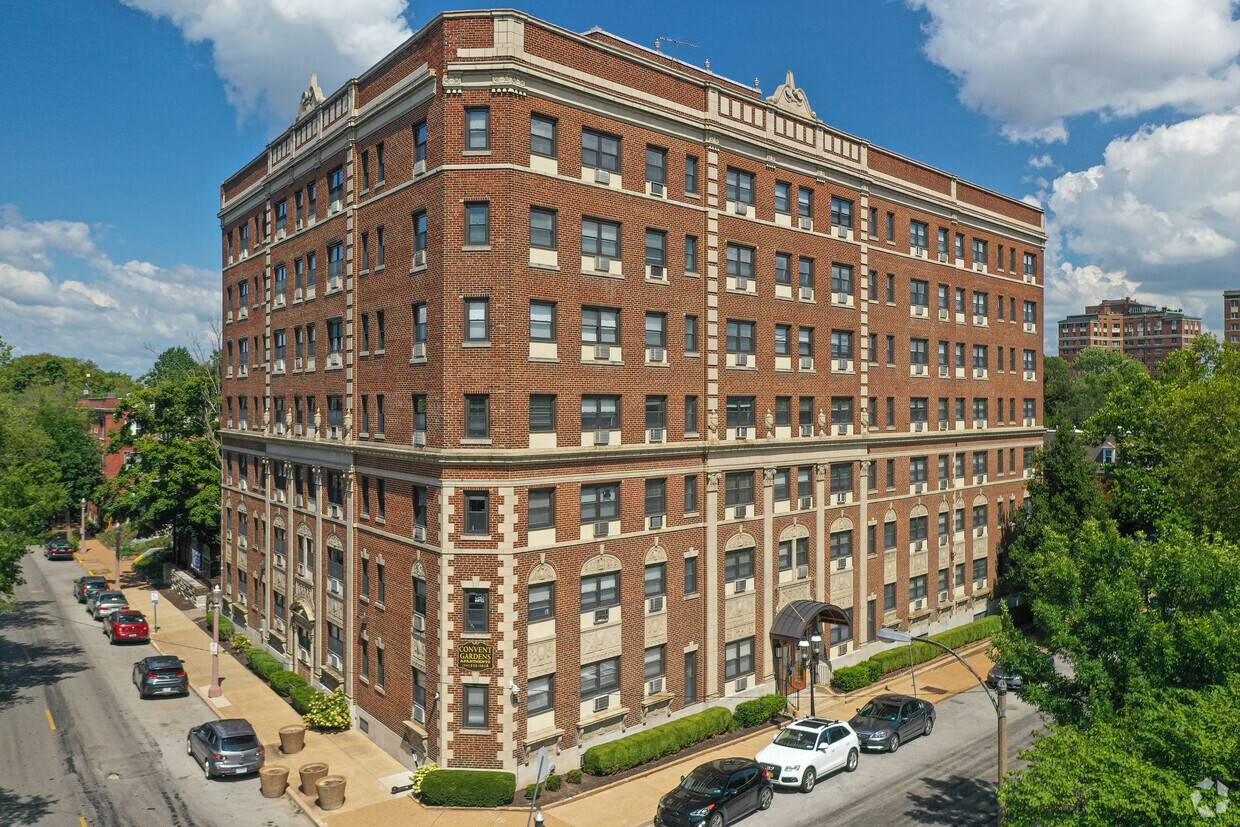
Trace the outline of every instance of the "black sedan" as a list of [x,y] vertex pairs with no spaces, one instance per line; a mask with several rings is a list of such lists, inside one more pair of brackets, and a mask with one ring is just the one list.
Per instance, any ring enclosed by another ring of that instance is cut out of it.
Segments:
[[896,753],[901,744],[919,735],[930,735],[935,723],[935,708],[930,702],[905,695],[885,694],[875,698],[862,707],[849,723],[856,732],[862,748]]
[[47,543],[45,549],[45,558],[49,560],[62,560],[66,559],[70,560],[74,559],[74,550],[72,545],[68,541],[62,540],[54,540]]
[[139,692],[139,696],[144,699],[154,695],[189,695],[188,678],[182,661],[177,656],[151,656],[134,663],[132,679]]
[[769,773],[754,760],[742,758],[716,759],[700,766],[682,778],[681,784],[660,799],[654,821],[655,827],[723,827],[757,810],[765,810],[771,806],[774,793]]

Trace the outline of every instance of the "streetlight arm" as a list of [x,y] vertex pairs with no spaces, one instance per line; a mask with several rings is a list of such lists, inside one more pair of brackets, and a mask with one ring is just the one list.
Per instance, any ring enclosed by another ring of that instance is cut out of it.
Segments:
[[973,674],[985,692],[996,711],[997,715],[1003,718],[1003,713],[996,698],[994,697],[986,683],[967,661],[960,656],[955,650],[939,642],[923,636],[919,636],[911,639],[920,642],[924,642],[938,647],[951,654]]

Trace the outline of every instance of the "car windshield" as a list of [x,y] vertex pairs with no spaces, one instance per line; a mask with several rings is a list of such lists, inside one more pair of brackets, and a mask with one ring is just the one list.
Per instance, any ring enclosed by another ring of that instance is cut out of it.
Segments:
[[815,733],[794,729],[785,729],[775,738],[774,743],[779,746],[797,749],[801,749],[810,750],[814,749],[817,737]]
[[180,667],[174,666],[160,666],[152,669],[151,671],[161,676],[174,675],[174,676],[180,673],[181,671]]
[[259,743],[254,735],[239,735],[241,736],[226,737],[222,739],[221,746],[222,750],[233,752],[254,749],[259,747]]
[[681,787],[689,792],[705,796],[716,796],[721,794],[726,782],[726,778],[710,769],[697,768],[682,780]]
[[860,711],[860,716],[890,721],[894,721],[898,718],[899,707],[890,703],[870,701]]

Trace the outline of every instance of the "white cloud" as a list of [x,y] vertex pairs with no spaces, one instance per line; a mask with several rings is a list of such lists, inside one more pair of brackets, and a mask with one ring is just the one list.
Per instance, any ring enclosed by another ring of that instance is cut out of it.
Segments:
[[295,116],[301,92],[307,88],[311,73],[318,73],[321,87],[328,93],[387,54],[412,34],[404,17],[407,0],[221,0],[122,0],[126,5],[159,18],[168,18],[191,43],[210,42],[216,70],[224,82],[229,100],[243,116],[253,114],[281,126]]
[[1053,166],[1055,165],[1052,156],[1049,154],[1042,154],[1044,155],[1031,157],[1027,162],[1029,166],[1037,169],[1041,169]]
[[28,222],[14,205],[0,206],[0,326],[5,340],[21,353],[47,352],[93,359],[105,368],[139,374],[148,369],[153,357],[148,347],[157,353],[173,345],[187,345],[194,336],[208,344],[212,324],[219,318],[220,302],[217,273],[184,265],[166,268],[138,260],[116,265],[100,249],[89,227],[79,222],[62,221]]
[[1240,104],[1240,23],[1233,19],[1233,0],[972,0],[906,0],[910,6],[930,14],[925,51],[930,60],[951,72],[957,81],[961,101],[1003,124],[1003,133],[1013,140],[1054,142],[1068,139],[1067,119],[1095,111],[1104,117],[1132,115],[1166,106],[1194,115]]

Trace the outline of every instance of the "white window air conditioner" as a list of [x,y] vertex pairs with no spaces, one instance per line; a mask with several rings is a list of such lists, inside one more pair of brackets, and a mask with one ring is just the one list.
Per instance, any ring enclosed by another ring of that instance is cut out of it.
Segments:
[[847,557],[840,557],[836,562],[836,570],[847,570],[849,567],[850,559]]
[[595,345],[594,358],[597,360],[611,360],[611,348],[607,345]]
[[813,299],[813,287],[800,287],[800,298],[804,301],[808,301]]
[[610,272],[611,258],[604,256],[596,256],[594,267],[597,272]]
[[664,515],[652,515],[649,517],[650,523],[650,529],[658,529],[663,527],[664,523]]
[[422,267],[426,265],[426,250],[418,250],[414,252],[413,263],[414,267]]
[[920,598],[913,603],[913,611],[919,611],[925,608],[925,598]]
[[664,596],[657,596],[650,598],[648,608],[648,613],[654,613],[663,611],[664,605]]
[[736,439],[748,439],[748,427],[744,426],[736,427]]
[[803,437],[813,437],[813,425],[808,423],[800,425],[800,435]]
[[650,429],[650,443],[660,443],[664,441],[664,430],[660,428]]
[[605,537],[609,535],[609,531],[610,525],[608,521],[601,521],[594,523],[594,535],[596,538],[601,537]]
[[747,517],[747,505],[739,505],[735,507],[735,518],[743,518]]
[[748,281],[747,277],[739,276],[736,279],[736,289],[738,290],[747,291],[749,288]]
[[848,497],[847,493],[842,492],[837,494],[836,500],[837,504],[843,505],[847,503]]
[[425,542],[425,527],[420,525],[415,525],[413,529],[413,537],[416,542]]
[[414,342],[412,349],[412,358],[417,359],[422,359],[426,357],[426,342]]
[[647,683],[647,695],[651,696],[659,694],[663,691],[664,678],[658,678]]
[[813,357],[803,356],[800,359],[800,370],[805,371],[813,370]]
[[594,712],[598,713],[604,711],[609,707],[610,699],[610,695],[605,695],[594,698],[593,708]]
[[735,581],[734,586],[734,594],[740,594],[747,592],[748,583],[747,579],[740,579]]
[[657,197],[661,198],[665,196],[666,189],[664,184],[659,182],[650,182],[651,195]]
[[942,603],[947,602],[949,598],[949,594],[948,591],[940,591],[939,596],[939,602]]
[[650,272],[651,278],[661,280],[665,278],[665,267],[662,265],[650,265]]
[[737,353],[735,359],[737,366],[748,366],[748,353]]
[[748,681],[748,677],[741,677],[736,682],[736,691],[739,692],[743,691],[747,689]]
[[415,177],[426,173],[426,160],[421,160],[415,161],[413,169],[413,174]]
[[944,263],[948,262],[949,258],[948,254],[945,252],[940,252],[938,255],[939,261]]
[[802,565],[797,567],[797,577],[800,579],[804,579],[808,578],[809,574],[809,569],[808,565]]
[[418,430],[413,432],[413,443],[415,447],[424,447],[426,443],[426,435],[425,431]]
[[665,361],[666,353],[664,348],[651,348],[651,361],[660,363]]
[[611,180],[611,175],[610,171],[596,167],[594,178],[596,183],[600,184],[609,185]]
[[328,658],[328,666],[338,671],[342,669],[342,660],[340,656],[334,653],[329,653]]
[[813,231],[813,221],[812,217],[801,216],[799,222],[800,227],[802,230]]
[[799,498],[799,507],[803,510],[808,509],[812,507],[812,497],[807,496]]
[[736,214],[743,216],[747,216],[748,212],[748,205],[743,202],[736,202]]
[[421,632],[425,631],[425,619],[423,615],[416,613],[413,616],[413,630],[416,632]]
[[414,705],[412,710],[413,714],[413,719],[416,723],[423,724],[425,723],[426,717],[425,707],[421,705]]
[[601,625],[609,622],[610,618],[610,608],[605,608],[603,609],[599,609],[595,611],[593,621],[594,625]]
[[609,445],[610,431],[606,430],[596,430],[594,433],[594,445]]

